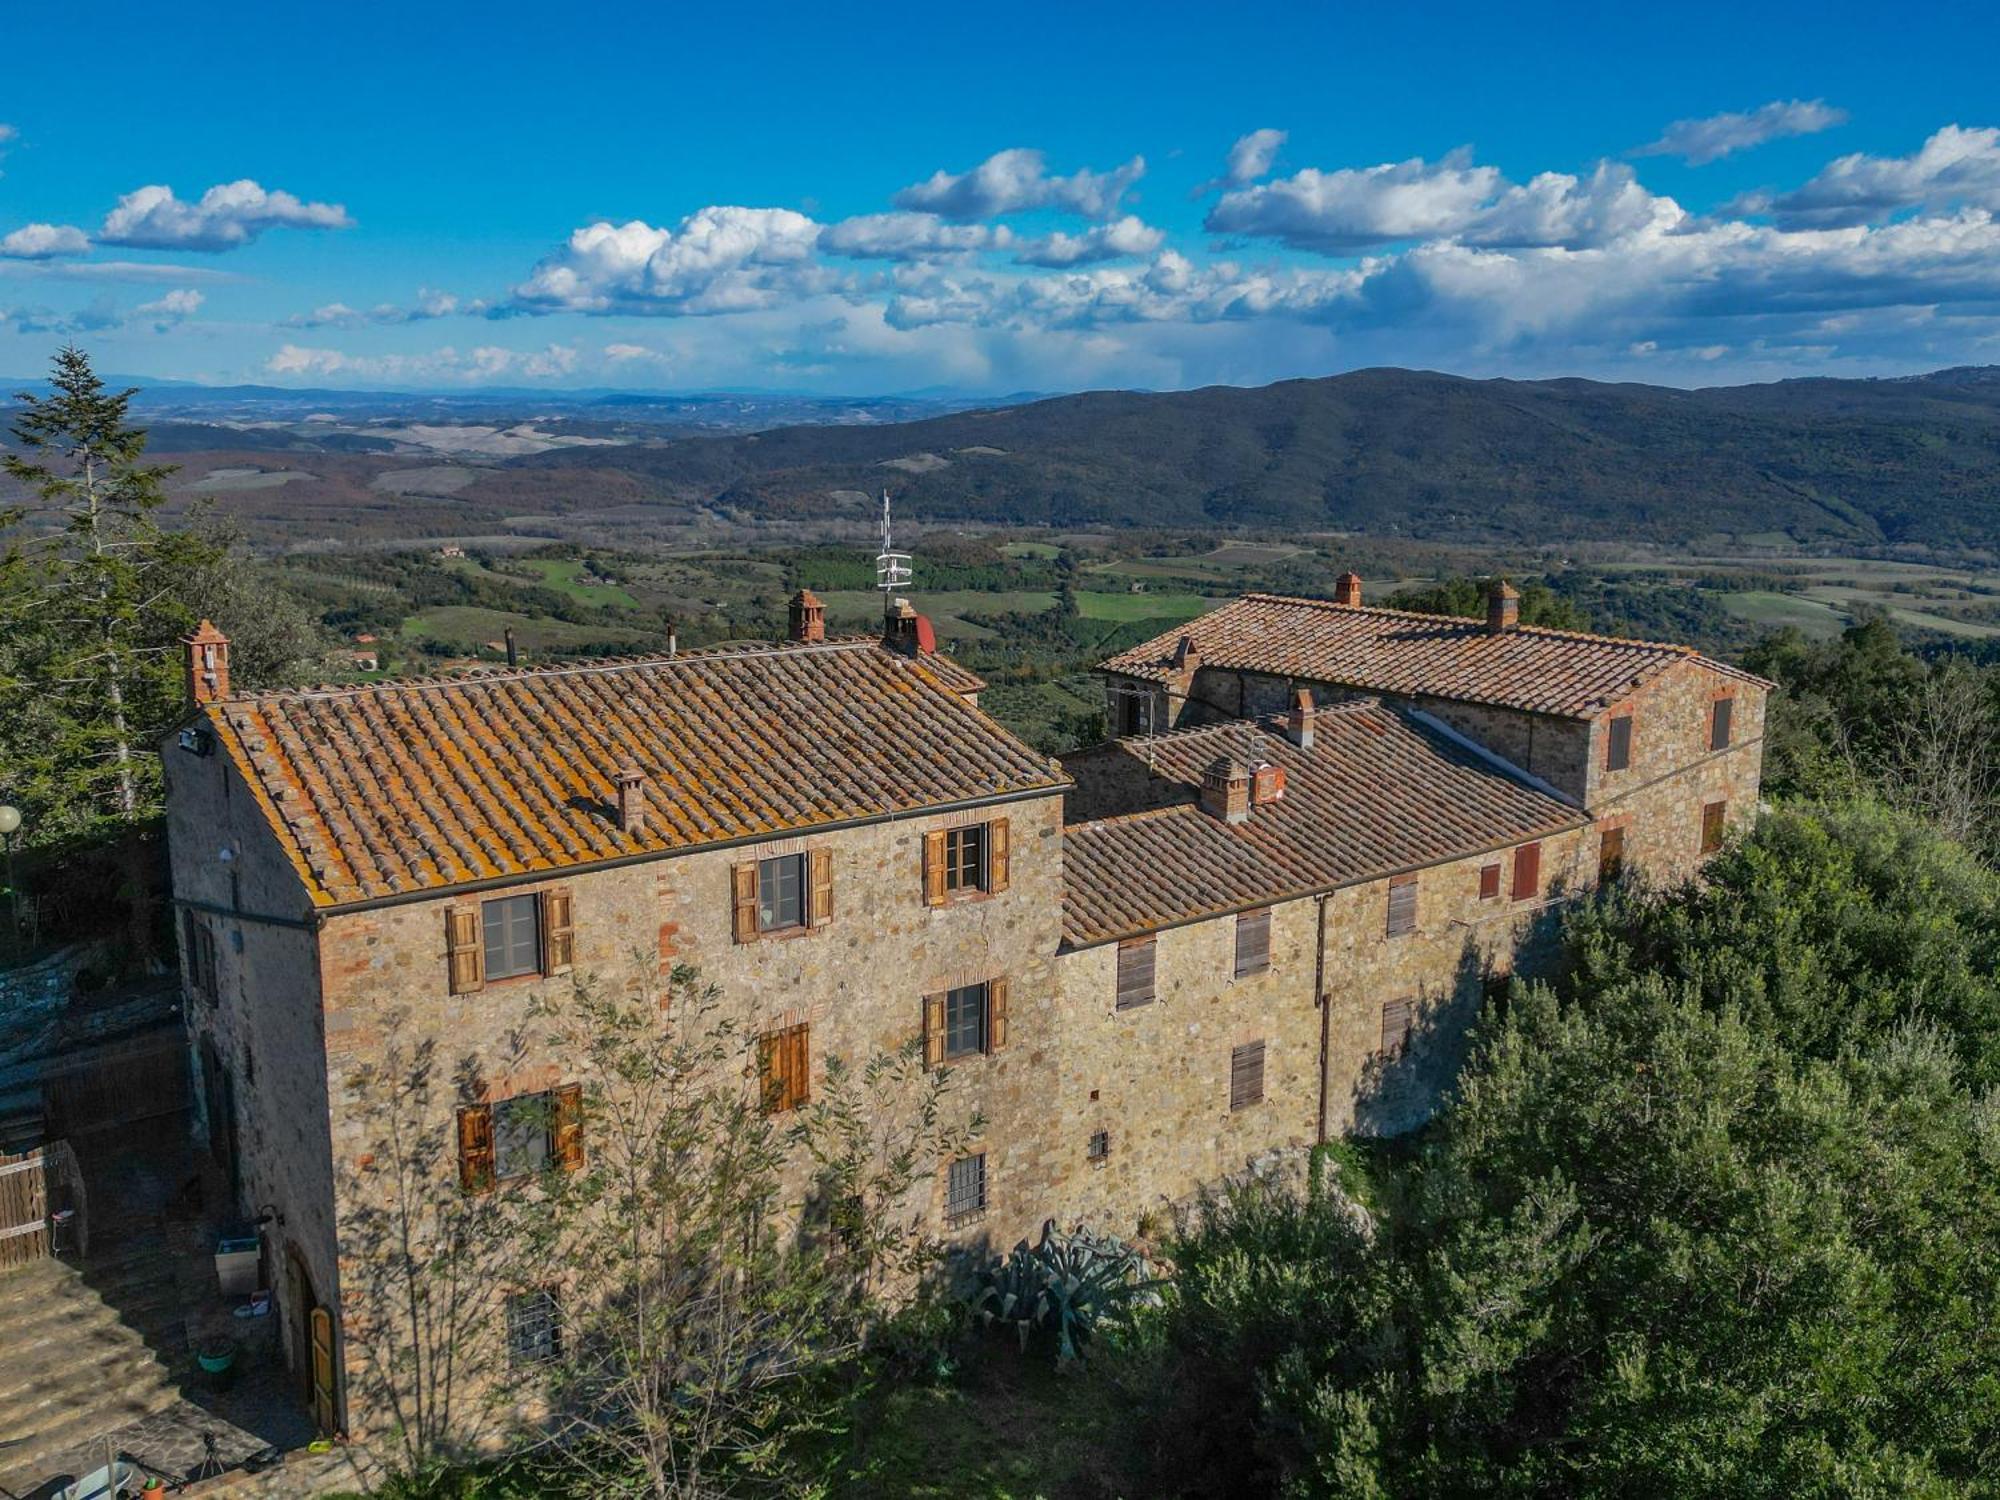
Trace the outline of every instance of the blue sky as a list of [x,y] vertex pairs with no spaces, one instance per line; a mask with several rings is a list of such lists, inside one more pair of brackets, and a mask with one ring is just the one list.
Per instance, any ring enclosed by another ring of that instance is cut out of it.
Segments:
[[454,7],[110,5],[93,10],[87,46],[60,7],[12,15],[0,99],[0,375],[28,375],[72,337],[109,369],[185,380],[438,389],[507,385],[967,392],[1250,383],[1385,363],[1523,376],[1569,374],[1687,384],[2000,362],[2000,99],[1989,65],[2000,30],[1992,6],[1054,6]]

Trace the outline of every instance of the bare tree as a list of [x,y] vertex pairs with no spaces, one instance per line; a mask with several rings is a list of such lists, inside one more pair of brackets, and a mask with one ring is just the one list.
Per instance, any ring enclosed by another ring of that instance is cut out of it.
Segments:
[[2000,710],[1986,677],[1963,661],[1951,660],[1933,669],[1923,681],[1912,715],[1895,744],[1884,781],[1891,800],[1929,820],[1945,835],[1977,848],[1989,848],[2000,829]]

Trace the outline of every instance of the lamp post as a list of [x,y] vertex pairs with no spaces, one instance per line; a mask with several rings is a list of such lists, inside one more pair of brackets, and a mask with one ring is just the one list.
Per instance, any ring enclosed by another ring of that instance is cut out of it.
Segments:
[[5,844],[5,869],[9,898],[13,953],[18,958],[22,948],[22,937],[19,888],[16,873],[15,851],[16,835],[22,824],[22,815],[17,807],[0,803],[0,840]]

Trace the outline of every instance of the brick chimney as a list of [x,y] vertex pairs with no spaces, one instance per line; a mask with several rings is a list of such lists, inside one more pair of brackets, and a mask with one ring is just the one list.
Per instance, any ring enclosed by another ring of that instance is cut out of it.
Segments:
[[822,601],[809,590],[803,588],[790,599],[789,608],[788,639],[795,643],[809,644],[822,642],[825,637],[825,610]]
[[1250,774],[1241,761],[1227,755],[1218,757],[1204,770],[1200,801],[1203,811],[1232,824],[1247,822],[1250,816]]
[[1251,802],[1254,807],[1282,801],[1285,793],[1287,774],[1284,768],[1261,760],[1251,769]]
[[1517,630],[1519,625],[1519,593],[1503,578],[1495,579],[1488,591],[1487,630],[1489,634],[1502,634]]
[[1339,605],[1351,607],[1359,607],[1363,604],[1362,589],[1362,580],[1358,574],[1350,571],[1341,574],[1336,581],[1335,603]]
[[1314,743],[1314,703],[1310,688],[1300,687],[1295,690],[1286,725],[1287,737],[1302,750],[1311,751]]
[[628,835],[643,833],[645,820],[644,777],[642,772],[634,763],[626,762],[614,773],[620,829]]
[[930,620],[915,610],[907,599],[897,599],[890,607],[885,619],[884,645],[912,656],[934,654],[937,649],[935,630]]
[[1173,665],[1177,673],[1190,678],[1199,668],[1201,663],[1201,655],[1192,634],[1183,634],[1179,639],[1175,652]]
[[185,639],[185,686],[189,701],[197,706],[226,699],[230,695],[229,639],[209,620],[203,619],[195,633]]

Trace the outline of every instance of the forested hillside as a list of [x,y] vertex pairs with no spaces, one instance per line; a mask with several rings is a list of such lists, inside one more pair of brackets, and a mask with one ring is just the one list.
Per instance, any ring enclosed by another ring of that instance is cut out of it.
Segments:
[[826,514],[832,492],[892,488],[911,515],[1041,524],[1233,525],[1355,529],[1454,540],[1746,540],[1985,547],[2000,530],[2000,381],[1991,370],[1958,370],[1899,380],[1809,380],[1693,391],[1579,380],[1479,381],[1426,372],[1380,369],[1251,389],[1221,387],[1166,394],[1100,392],[878,427],[802,427],[649,446],[562,450],[515,460],[513,468],[624,471],[662,498],[708,502],[763,518]]

